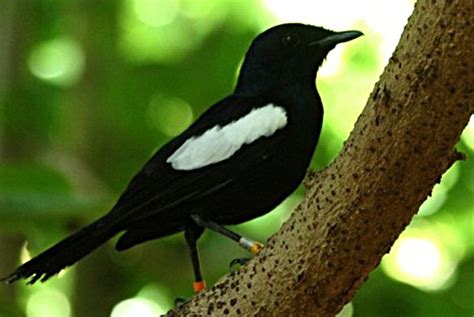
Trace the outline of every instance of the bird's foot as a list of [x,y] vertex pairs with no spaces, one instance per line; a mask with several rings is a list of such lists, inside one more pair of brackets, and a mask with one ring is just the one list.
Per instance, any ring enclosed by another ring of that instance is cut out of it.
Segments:
[[[204,280],[200,280],[202,281],[195,281],[193,284],[193,288],[195,293],[197,294],[206,288],[206,284]],[[175,308],[179,308],[183,305],[190,300],[190,298],[182,297],[177,297],[174,302],[174,306]]]
[[174,308],[177,309],[184,305],[184,304],[190,300],[190,298],[182,297],[179,297],[175,298],[174,304]]
[[249,258],[236,258],[231,261],[229,265],[229,269],[230,273],[236,272],[237,271],[246,263],[251,259]]
[[[254,241],[250,239],[242,237],[239,242],[239,245],[250,251],[254,256],[258,255],[263,248],[264,246],[263,244],[257,241]],[[250,258],[236,258],[231,261],[229,265],[229,269],[231,273],[236,271],[250,260]]]

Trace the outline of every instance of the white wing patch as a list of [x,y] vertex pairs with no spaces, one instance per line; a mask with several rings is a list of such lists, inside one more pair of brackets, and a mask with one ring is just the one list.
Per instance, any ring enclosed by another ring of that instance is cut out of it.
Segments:
[[229,158],[235,153],[245,144],[249,144],[262,137],[267,137],[272,135],[278,130],[286,126],[287,122],[287,115],[284,109],[273,104],[269,104],[263,107],[254,109],[245,116],[222,127],[217,125],[206,131],[201,135],[196,137],[192,137],[185,142],[168,158],[166,162],[171,164],[175,170],[191,170],[203,167],[212,164],[217,163]]

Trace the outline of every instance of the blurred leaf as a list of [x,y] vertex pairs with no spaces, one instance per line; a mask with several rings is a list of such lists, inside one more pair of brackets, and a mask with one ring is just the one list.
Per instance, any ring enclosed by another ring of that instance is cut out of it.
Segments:
[[28,165],[14,165],[0,166],[0,218],[2,219],[0,226],[10,223],[33,222],[37,221],[41,222],[53,220],[56,221],[69,218],[72,215],[79,215],[79,211],[92,206],[94,201],[79,197],[74,194],[70,184],[66,178],[56,171],[50,168],[38,165]]
[[33,165],[5,165],[0,167],[0,194],[4,194],[10,192],[23,192],[30,191],[66,194],[71,192],[71,187],[68,181],[59,173],[45,166]]

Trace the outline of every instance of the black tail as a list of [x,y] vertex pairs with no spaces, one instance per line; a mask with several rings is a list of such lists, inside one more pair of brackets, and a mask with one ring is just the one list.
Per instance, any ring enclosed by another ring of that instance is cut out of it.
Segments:
[[32,277],[28,284],[32,284],[39,280],[43,282],[59,272],[63,269],[75,263],[90,253],[117,233],[108,216],[104,217],[81,229],[77,232],[61,241],[29,261],[20,266],[14,273],[0,280],[11,283],[20,279],[27,279]]

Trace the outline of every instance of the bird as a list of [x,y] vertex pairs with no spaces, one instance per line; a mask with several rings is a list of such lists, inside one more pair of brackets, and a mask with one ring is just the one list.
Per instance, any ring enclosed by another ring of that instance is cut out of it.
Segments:
[[363,33],[355,30],[338,32],[311,25],[296,23],[286,23],[269,28],[254,39],[247,51],[233,92],[210,107],[183,132],[158,149],[131,180],[112,208],[102,217],[67,237],[22,265],[2,280],[8,283],[24,279],[31,285],[38,281],[44,282],[65,268],[71,266],[116,235],[121,234],[115,246],[116,250],[123,251],[144,242],[183,232],[188,248],[194,275],[193,291],[199,292],[206,287],[201,270],[197,241],[205,229],[210,229],[231,239],[254,254],[258,254],[263,247],[261,243],[229,230],[224,226],[243,223],[270,212],[295,190],[303,180],[317,145],[323,122],[323,105],[315,84],[318,69],[330,51],[338,44],[360,37]]

